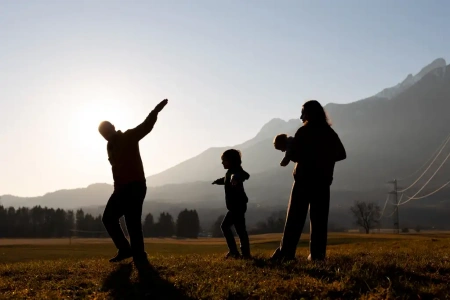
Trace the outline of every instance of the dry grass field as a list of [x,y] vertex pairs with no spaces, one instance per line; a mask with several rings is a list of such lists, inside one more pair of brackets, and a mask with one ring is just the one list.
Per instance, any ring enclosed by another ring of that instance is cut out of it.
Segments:
[[251,236],[253,260],[223,259],[226,249],[223,239],[204,238],[195,240],[169,239],[146,239],[146,247],[152,267],[145,275],[141,274],[130,261],[112,265],[107,260],[116,252],[109,239],[73,239],[69,245],[69,239],[29,240],[0,240],[0,299],[303,299],[450,299],[450,232],[425,233],[396,235],[388,234],[361,234],[331,233],[329,237],[328,260],[322,263],[314,263],[306,260],[308,253],[308,235],[303,235],[297,253],[297,261],[278,264],[268,261],[269,256],[278,245],[281,234],[274,234]]

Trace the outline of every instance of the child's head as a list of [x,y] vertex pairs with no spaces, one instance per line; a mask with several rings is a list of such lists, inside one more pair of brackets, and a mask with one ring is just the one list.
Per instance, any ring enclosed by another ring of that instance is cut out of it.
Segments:
[[239,150],[233,149],[229,149],[224,152],[221,157],[224,169],[228,169],[232,167],[236,167],[241,165],[242,161],[241,160],[241,153]]
[[285,134],[278,134],[274,139],[274,141],[273,141],[275,149],[279,150],[283,152],[285,152],[287,147],[287,135]]

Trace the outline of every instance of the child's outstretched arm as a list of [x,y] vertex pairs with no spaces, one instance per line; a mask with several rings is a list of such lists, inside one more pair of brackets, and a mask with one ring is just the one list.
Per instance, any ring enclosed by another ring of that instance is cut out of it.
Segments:
[[224,185],[225,183],[225,177],[223,177],[218,179],[217,179],[213,182],[211,183],[213,184],[220,185]]

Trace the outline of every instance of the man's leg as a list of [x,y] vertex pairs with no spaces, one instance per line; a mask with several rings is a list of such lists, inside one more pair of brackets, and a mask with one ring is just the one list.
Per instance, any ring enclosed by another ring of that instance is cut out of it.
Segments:
[[291,259],[295,258],[296,249],[301,235],[308,211],[309,206],[309,202],[305,195],[302,195],[303,189],[299,183],[294,182],[291,193],[287,214],[283,236],[281,241],[279,250],[279,254],[282,258]]
[[233,225],[233,216],[231,211],[228,211],[221,225],[221,229],[224,236],[226,240],[229,250],[229,254],[230,256],[234,256],[239,255],[239,254],[235,240],[231,228]]
[[132,252],[134,259],[145,259],[147,258],[144,247],[144,243],[142,227],[142,209],[147,189],[145,183],[132,183],[128,191],[127,199],[125,216],[125,220],[128,231],[130,238]]
[[118,255],[110,260],[112,262],[120,261],[127,258],[131,257],[131,250],[130,245],[123,232],[119,222],[120,217],[124,214],[122,204],[122,195],[121,191],[115,190],[108,201],[106,206],[102,217],[102,221],[108,233],[112,239],[115,245],[118,250]]
[[311,199],[310,216],[311,225],[310,229],[311,233],[310,240],[310,248],[311,260],[321,260],[325,259],[326,253],[327,240],[328,222],[330,199],[330,186],[321,186],[314,189],[314,191],[309,192],[311,197],[314,192],[315,196]]
[[233,212],[232,216],[233,218],[233,222],[237,233],[240,239],[240,246],[242,254],[245,257],[250,257],[250,247],[248,234],[246,229],[245,218],[245,211],[241,211],[237,212]]

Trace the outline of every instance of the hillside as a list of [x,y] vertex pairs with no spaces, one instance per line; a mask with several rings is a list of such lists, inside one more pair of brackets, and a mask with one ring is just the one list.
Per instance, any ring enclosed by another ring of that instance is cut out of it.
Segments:
[[[450,132],[447,120],[450,107],[450,83],[449,66],[442,67],[442,60],[436,60],[415,76],[416,82],[391,99],[376,97],[372,97],[347,104],[329,104],[325,107],[333,122],[333,126],[340,136],[348,152],[348,160],[337,165],[334,189],[343,190],[370,190],[383,188],[385,181],[395,177],[402,177],[418,168],[434,151]],[[277,167],[282,155],[279,151],[275,151],[272,145],[273,136],[283,131],[292,135],[300,125],[300,120],[283,121],[275,118],[267,124],[254,139],[235,147],[243,151],[244,168],[252,174],[264,172]],[[148,186],[158,186],[171,183],[184,183],[197,180],[208,181],[221,175],[223,171],[217,159],[226,148],[213,148],[168,170],[148,178]],[[198,172],[193,179],[191,169],[200,168],[203,172]]]

